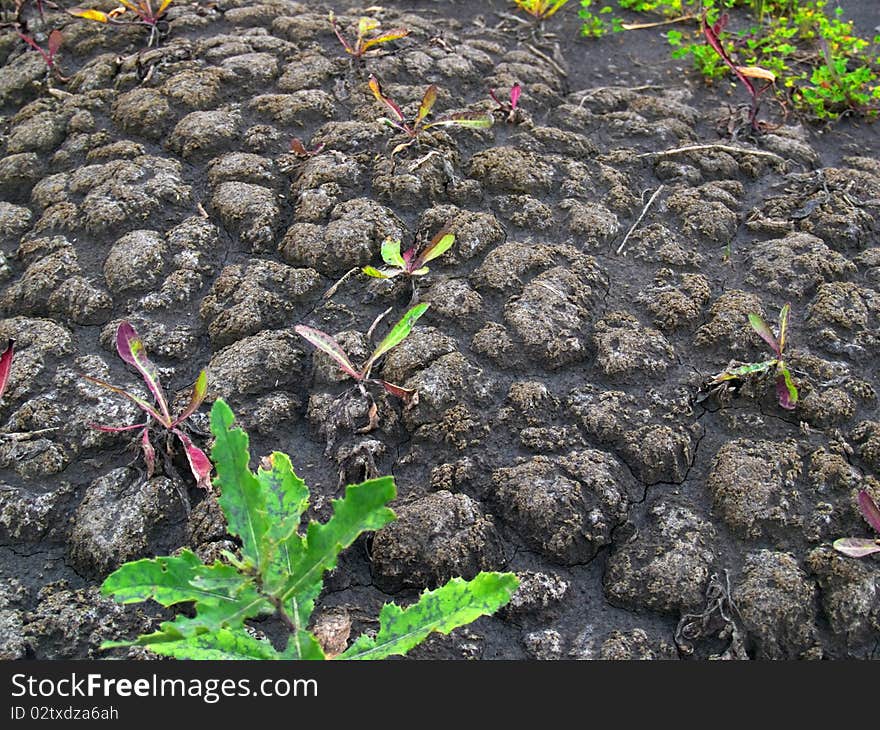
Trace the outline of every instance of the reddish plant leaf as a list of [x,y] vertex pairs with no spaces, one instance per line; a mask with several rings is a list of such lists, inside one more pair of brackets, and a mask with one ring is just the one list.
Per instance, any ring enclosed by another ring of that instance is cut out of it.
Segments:
[[438,90],[436,86],[432,84],[426,89],[414,123],[414,127],[418,128],[430,113],[437,100]]
[[748,316],[748,321],[754,330],[770,347],[777,357],[781,357],[781,348],[767,323],[759,315],[750,313]]
[[860,538],[842,538],[834,541],[833,545],[834,549],[850,557],[858,558],[863,557],[880,552],[880,541]]
[[400,124],[405,125],[405,117],[400,107],[383,93],[381,86],[375,75],[371,74],[369,78],[368,84],[376,99],[385,105],[390,110]]
[[757,99],[759,93],[754,85],[740,70],[727,53],[720,39],[720,36],[730,17],[725,13],[721,17],[714,25],[710,26],[704,15],[702,23],[704,36],[709,44],[721,58],[727,66],[731,69],[753,98]]
[[207,394],[208,384],[207,371],[203,369],[199,374],[194,384],[193,389],[189,403],[186,408],[176,419],[172,424],[173,428],[188,418],[195,412],[204,400]]
[[510,97],[510,102],[511,110],[514,111],[517,109],[521,93],[521,87],[519,83],[515,83],[511,88]]
[[880,509],[865,490],[861,490],[858,495],[858,501],[861,512],[868,524],[880,535]]
[[154,474],[155,470],[156,455],[155,450],[150,441],[148,428],[144,428],[141,438],[141,446],[146,464],[147,468],[147,479],[151,478]]
[[58,52],[64,40],[63,35],[60,31],[56,29],[49,34],[47,47],[50,57],[54,57]]
[[167,422],[163,420],[163,416],[152,406],[144,400],[119,387],[93,377],[86,375],[80,375],[86,380],[118,394],[130,400],[159,423],[164,425]]
[[165,426],[170,428],[172,423],[166,399],[160,383],[158,369],[148,358],[142,341],[130,323],[123,321],[118,327],[116,337],[116,345],[119,356],[127,363],[136,368],[143,378],[154,397],[162,415],[158,420]]
[[433,237],[428,245],[413,262],[409,263],[407,267],[412,274],[417,269],[421,269],[425,264],[435,259],[447,251],[455,243],[455,236],[443,229]]
[[417,391],[413,389],[407,389],[393,384],[383,380],[379,380],[379,382],[388,393],[400,399],[407,405],[415,405],[418,401]]
[[212,465],[210,461],[203,451],[194,445],[189,437],[182,431],[175,428],[173,432],[183,444],[186,456],[192,473],[196,480],[198,487],[211,491],[211,482],[210,477],[212,469]]
[[6,388],[9,376],[14,355],[14,340],[11,339],[7,341],[5,349],[0,357],[0,397],[1,399]]
[[785,365],[780,364],[779,371],[776,382],[776,390],[779,403],[782,408],[789,410],[795,409],[798,399],[798,391],[792,380],[790,372]]
[[331,357],[339,366],[342,370],[355,379],[359,381],[363,379],[363,375],[359,373],[342,348],[334,338],[327,334],[317,329],[301,325],[295,326],[295,331],[314,346]]

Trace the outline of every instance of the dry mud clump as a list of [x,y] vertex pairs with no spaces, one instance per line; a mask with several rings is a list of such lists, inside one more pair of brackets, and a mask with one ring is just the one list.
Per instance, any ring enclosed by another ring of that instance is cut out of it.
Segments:
[[[747,142],[786,160],[714,148],[663,155],[670,148],[719,142],[716,92],[614,55],[628,79],[609,82],[605,46],[576,39],[562,12],[550,20],[559,49],[493,26],[464,3],[456,14],[335,4],[340,24],[353,28],[362,12],[413,33],[357,66],[344,57],[324,11],[286,0],[258,4],[233,0],[223,6],[174,4],[167,39],[144,54],[141,27],[101,28],[46,9],[48,21],[63,24],[65,88],[49,90],[43,61],[14,38],[0,46],[0,341],[16,340],[16,359],[0,409],[0,574],[0,657],[67,658],[97,656],[100,642],[144,632],[163,615],[147,606],[121,607],[98,597],[97,586],[120,562],[188,547],[208,561],[234,549],[215,499],[188,483],[181,453],[149,479],[128,434],[98,432],[90,424],[133,424],[137,409],[79,377],[84,372],[145,393],[114,352],[113,332],[124,318],[140,331],[171,397],[181,400],[204,365],[210,372],[209,401],[224,397],[251,435],[253,456],[284,450],[313,491],[309,518],[324,519],[344,483],[392,473],[398,486],[397,521],[346,551],[317,604],[321,616],[369,614],[386,599],[405,604],[426,588],[483,570],[515,570],[523,583],[510,605],[496,616],[427,643],[415,656],[451,658],[861,658],[876,656],[880,616],[880,561],[844,559],[829,548],[834,538],[869,534],[855,507],[860,488],[880,497],[880,428],[876,415],[880,345],[880,248],[877,244],[880,167],[865,148],[853,155],[838,137],[784,124]],[[431,128],[417,143],[391,156],[397,143],[364,81],[373,72],[410,115],[430,83],[440,88],[435,114],[492,109],[485,91],[523,84],[521,108],[512,123],[499,113],[492,129]],[[420,392],[408,406],[377,389],[366,399],[338,369],[294,332],[298,323],[333,333],[358,365],[415,300],[431,303],[408,339],[375,365],[374,375]],[[802,396],[794,412],[779,408],[770,376],[706,393],[705,382],[732,362],[760,362],[769,353],[746,319],[753,312],[772,322],[787,301],[793,309],[786,354]],[[423,276],[378,282],[356,273],[364,265],[378,266],[385,237],[420,246],[445,226],[457,241]],[[193,420],[194,439],[208,445],[204,412]],[[620,251],[624,238],[660,185],[664,187]],[[314,154],[296,156],[294,137]]]

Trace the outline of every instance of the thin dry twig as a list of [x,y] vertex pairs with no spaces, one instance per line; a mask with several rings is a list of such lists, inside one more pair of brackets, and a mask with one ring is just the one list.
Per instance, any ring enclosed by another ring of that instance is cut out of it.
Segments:
[[588,99],[603,91],[615,89],[621,89],[634,92],[638,91],[664,89],[664,87],[657,85],[644,85],[633,87],[623,86],[602,86],[587,90],[581,98],[578,107],[580,110],[587,99]]
[[366,334],[366,338],[368,341],[371,340],[373,334],[376,328],[381,321],[385,317],[394,309],[390,307],[378,315],[371,325]]
[[0,440],[21,441],[26,441],[51,433],[57,432],[60,429],[57,427],[52,427],[26,432],[8,432],[0,433]]
[[644,218],[656,199],[663,190],[665,186],[661,184],[652,195],[636,220],[628,231],[616,252],[618,255],[622,254],[628,240]]
[[532,44],[525,44],[530,51],[548,63],[563,77],[567,77],[568,75],[565,69],[551,57],[541,51]]
[[668,25],[694,19],[699,16],[691,14],[685,15],[670,19],[648,23],[626,23],[619,26],[624,30],[630,31],[628,30],[646,29]]
[[663,151],[643,153],[636,156],[637,158],[673,156],[674,155],[697,151],[724,151],[733,154],[745,154],[773,159],[779,162],[785,162],[785,159],[774,153],[762,150],[755,150],[731,145],[717,144],[703,144],[681,147]]
[[324,299],[329,299],[335,294],[338,289],[350,276],[359,271],[359,267],[354,267],[347,272],[334,284],[327,291],[323,296]]

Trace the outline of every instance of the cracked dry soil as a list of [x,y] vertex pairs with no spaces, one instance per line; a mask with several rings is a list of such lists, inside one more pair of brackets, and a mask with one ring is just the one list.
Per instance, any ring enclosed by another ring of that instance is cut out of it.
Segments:
[[[880,143],[875,127],[844,121],[827,132],[786,119],[760,138],[731,140],[724,129],[740,97],[734,88],[709,89],[666,55],[660,31],[580,40],[574,10],[561,12],[537,35],[499,15],[506,3],[401,2],[374,12],[386,27],[410,27],[413,35],[356,67],[343,57],[322,8],[285,0],[217,4],[174,3],[162,47],[141,52],[144,34],[64,18],[63,66],[71,81],[50,94],[41,60],[7,31],[0,35],[0,338],[15,338],[18,350],[0,420],[0,657],[96,657],[101,640],[143,633],[162,613],[153,606],[120,607],[98,595],[97,586],[121,562],[189,546],[205,558],[231,547],[214,497],[189,487],[190,512],[168,474],[145,480],[127,435],[97,432],[88,423],[125,423],[135,415],[129,406],[78,377],[81,371],[134,387],[135,379],[112,352],[112,332],[123,317],[135,324],[172,391],[183,393],[203,365],[210,367],[210,399],[225,397],[252,438],[252,452],[286,451],[313,491],[312,518],[324,519],[340,485],[376,470],[396,476],[398,521],[352,547],[326,582],[318,614],[343,610],[366,629],[384,601],[408,602],[422,589],[485,569],[516,570],[523,586],[502,613],[423,644],[412,656],[452,658],[871,658],[880,651],[880,561],[844,559],[829,548],[835,537],[868,534],[854,503],[859,488],[880,498],[880,419],[876,413],[880,346]],[[420,298],[433,304],[410,337],[380,364],[381,376],[420,391],[415,407],[379,395],[379,428],[360,434],[369,419],[366,403],[336,400],[348,385],[292,331],[299,322],[336,334],[356,360],[371,349],[362,332],[389,306],[398,317],[411,299],[409,286],[349,277],[330,300],[323,293],[350,268],[378,262],[381,239],[399,235],[407,246],[449,223],[458,240],[419,283]],[[489,108],[485,89],[524,85],[521,123],[434,133],[426,144],[390,159],[389,134],[364,79],[375,72],[390,95],[412,108],[429,82],[440,86],[438,111]],[[803,397],[795,412],[780,410],[768,381],[749,383],[721,398],[699,399],[701,383],[732,360],[763,358],[762,343],[746,324],[749,311],[773,318],[786,301],[793,303],[789,358]],[[671,155],[653,153],[714,142],[759,149],[763,156],[710,149]],[[325,149],[307,160],[289,154],[293,136]],[[618,256],[621,241],[660,184],[664,189]],[[347,29],[362,11],[342,0],[333,7]]]

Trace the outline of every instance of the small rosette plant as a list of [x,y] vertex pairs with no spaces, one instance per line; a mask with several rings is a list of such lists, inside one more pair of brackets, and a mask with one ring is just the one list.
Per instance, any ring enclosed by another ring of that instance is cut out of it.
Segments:
[[371,377],[372,368],[380,357],[401,343],[410,333],[415,323],[429,307],[429,303],[422,303],[410,309],[383,339],[360,369],[356,368],[339,343],[330,335],[317,329],[302,325],[295,326],[295,331],[315,347],[326,354],[338,365],[341,370],[355,380],[358,385],[376,384],[381,386],[384,390],[407,403],[413,402],[416,392],[388,382],[384,380]]
[[335,16],[332,11],[329,16],[329,20],[334,32],[346,52],[355,59],[360,59],[371,50],[376,50],[380,45],[404,38],[411,32],[407,29],[395,29],[376,35],[368,37],[369,33],[379,28],[379,21],[368,17],[361,17],[358,22],[356,40],[352,45],[340,30]]
[[117,386],[87,375],[81,375],[84,379],[124,397],[139,407],[146,417],[146,422],[123,426],[91,425],[96,429],[107,432],[120,432],[141,430],[140,440],[149,479],[155,471],[156,453],[150,438],[150,430],[158,428],[177,438],[183,447],[189,466],[198,486],[210,490],[211,463],[203,451],[197,447],[181,428],[185,421],[193,415],[205,399],[208,385],[207,370],[202,370],[195,381],[188,405],[180,414],[172,417],[167,399],[160,383],[158,369],[149,359],[142,341],[130,323],[124,321],[117,327],[116,348],[121,359],[136,369],[142,377],[154,400],[154,404]]
[[789,323],[790,304],[786,304],[780,312],[778,337],[774,335],[769,326],[760,315],[752,313],[748,315],[749,323],[758,335],[769,345],[776,357],[759,363],[749,363],[736,367],[730,367],[713,378],[710,385],[719,385],[727,381],[740,380],[748,376],[762,374],[774,370],[776,375],[776,391],[780,407],[793,411],[798,401],[799,393],[788,367],[783,357]]
[[444,254],[455,243],[455,236],[444,229],[434,236],[430,242],[418,253],[416,245],[401,253],[401,240],[389,237],[384,240],[381,247],[381,254],[383,261],[387,264],[387,268],[379,269],[369,266],[362,268],[363,273],[373,278],[388,279],[401,275],[414,276],[421,276],[427,274],[429,270],[426,264]]
[[391,116],[380,118],[383,123],[406,136],[408,140],[396,146],[392,152],[393,155],[412,145],[421,133],[436,127],[449,127],[453,126],[482,129],[490,128],[493,124],[494,120],[491,114],[466,112],[451,114],[427,121],[437,100],[438,90],[437,86],[432,84],[427,88],[414,118],[410,121],[397,103],[385,94],[377,78],[371,74],[369,78],[369,86],[375,98],[389,110]]

